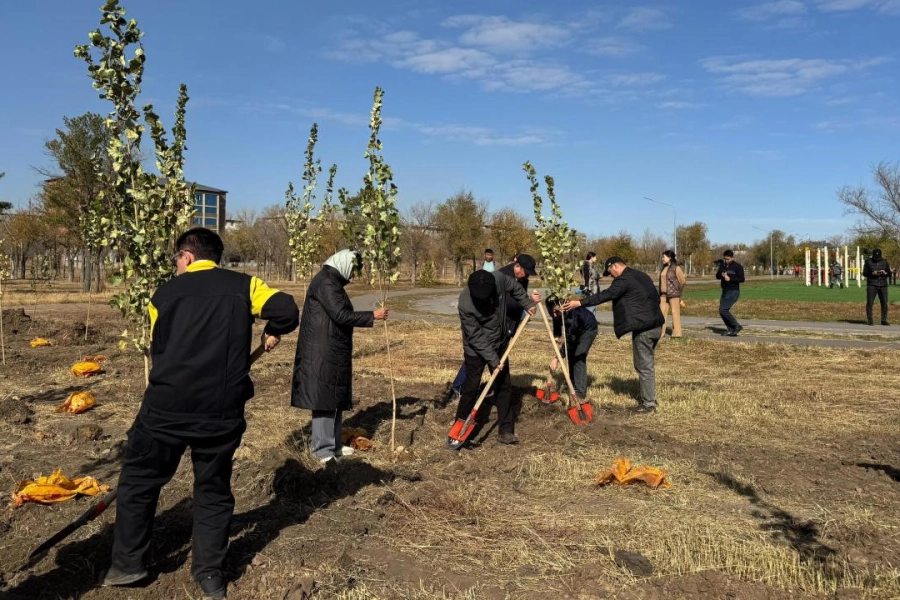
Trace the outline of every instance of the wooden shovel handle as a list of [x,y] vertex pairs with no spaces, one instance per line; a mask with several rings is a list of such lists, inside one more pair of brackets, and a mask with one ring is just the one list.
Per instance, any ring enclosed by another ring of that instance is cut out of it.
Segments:
[[566,382],[568,386],[569,398],[573,405],[578,406],[577,400],[574,396],[575,392],[566,363],[563,358],[556,343],[546,309],[543,303],[539,303],[539,309],[546,327],[551,344],[554,349],[555,354],[558,360]]
[[[506,349],[500,359],[500,366],[505,363],[510,353],[530,319],[531,315],[526,312],[526,316],[521,321],[513,337],[508,344]],[[478,410],[481,404],[486,397],[497,376],[499,373],[499,369],[493,369],[490,377],[475,404],[472,411],[473,415]]]

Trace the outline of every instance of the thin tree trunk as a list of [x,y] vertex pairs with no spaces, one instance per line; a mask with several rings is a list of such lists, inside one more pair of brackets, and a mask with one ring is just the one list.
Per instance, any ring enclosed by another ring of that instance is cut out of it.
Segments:
[[[386,343],[389,371],[389,376],[391,385],[392,403],[391,437],[390,439],[391,451],[395,452],[396,448],[395,441],[396,416],[397,410],[397,406],[394,379],[388,324],[386,318],[384,321]],[[384,302],[382,302],[382,306],[384,306]]]
[[87,310],[85,324],[85,330],[84,337],[85,343],[88,338],[88,334],[90,319],[91,302],[92,298],[92,293],[89,289],[89,294]]
[[82,288],[84,292],[90,292],[92,288],[92,282],[93,274],[92,270],[93,264],[93,256],[90,250],[86,249],[83,256],[82,273]]
[[5,366],[6,365],[5,356],[5,339],[3,325],[3,319],[2,296],[2,278],[0,278],[0,355],[2,355],[2,365]]

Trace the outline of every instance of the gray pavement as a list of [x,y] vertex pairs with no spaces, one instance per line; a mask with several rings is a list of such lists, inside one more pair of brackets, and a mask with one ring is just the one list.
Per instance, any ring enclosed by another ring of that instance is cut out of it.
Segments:
[[[682,326],[686,337],[714,338],[733,343],[744,342],[757,342],[844,348],[891,349],[900,350],[900,325],[887,327],[878,325],[870,327],[861,321],[857,323],[841,322],[780,321],[749,319],[741,319],[739,308],[734,311],[744,329],[738,337],[722,336],[724,325],[718,317],[682,317]],[[456,303],[461,289],[443,288],[418,288],[389,293],[388,307],[390,308],[390,298],[400,298],[406,296],[415,296],[408,310],[391,312],[390,318],[398,320],[423,320],[431,322],[458,324]],[[365,294],[351,299],[358,310],[371,310],[377,299],[375,294]],[[613,320],[611,310],[598,310],[596,314],[601,329],[611,333]],[[864,336],[869,339],[852,339],[856,336]]]

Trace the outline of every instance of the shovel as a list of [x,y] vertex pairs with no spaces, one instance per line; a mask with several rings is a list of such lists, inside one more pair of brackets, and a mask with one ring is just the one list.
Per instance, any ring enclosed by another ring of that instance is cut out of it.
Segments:
[[[114,487],[76,520],[66,526],[32,551],[22,569],[32,567],[44,557],[50,549],[80,528],[100,516],[116,500],[118,489]],[[266,352],[264,340],[250,355],[250,361],[251,365]]]
[[544,304],[540,302],[539,307],[543,319],[552,345],[570,391],[567,411],[572,422],[577,425],[586,424],[592,422],[592,405],[588,402],[579,403],[577,396],[574,392],[574,385],[572,384],[568,370],[568,363],[563,358],[555,341],[551,324]]
[[556,402],[559,397],[559,393],[554,389],[553,382],[553,371],[550,369],[547,381],[543,388],[538,388],[535,393],[537,399],[546,404],[551,404]]
[[[448,434],[447,447],[452,450],[457,450],[461,449],[474,429],[476,416],[479,409],[499,373],[500,369],[495,369],[492,373],[485,386],[478,398],[471,412],[465,420],[456,419]],[[500,364],[504,365],[513,347],[530,319],[531,315],[526,313],[525,317],[520,323],[515,334],[500,359]]]

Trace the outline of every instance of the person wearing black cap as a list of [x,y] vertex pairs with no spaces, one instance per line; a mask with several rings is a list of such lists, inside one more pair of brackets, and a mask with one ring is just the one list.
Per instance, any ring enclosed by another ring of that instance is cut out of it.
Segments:
[[[510,338],[506,325],[507,315],[506,295],[510,295],[533,315],[537,302],[532,302],[520,285],[499,271],[491,273],[483,270],[477,270],[469,278],[467,284],[459,296],[458,309],[461,326],[466,374],[456,415],[457,419],[466,419],[474,406],[485,365],[493,372],[499,370],[494,386],[498,416],[500,442],[504,444],[514,444],[518,442],[515,432],[516,411],[512,405],[508,363],[501,364],[500,359]],[[536,294],[538,303],[541,295]]]
[[716,277],[721,283],[721,291],[719,313],[727,329],[725,336],[735,337],[743,328],[732,314],[730,310],[740,297],[740,284],[745,281],[744,269],[741,264],[734,260],[734,252],[730,249],[723,251],[723,260],[719,262]]
[[[536,260],[529,254],[520,254],[509,264],[499,269],[499,272],[518,282],[521,289],[527,293],[529,282],[529,276],[536,276]],[[524,316],[526,306],[530,306],[540,301],[540,296],[532,293],[531,302],[521,303],[510,293],[505,293],[504,300],[506,306],[505,319],[507,334],[510,338],[515,331],[519,322]],[[446,400],[448,403],[454,395],[458,399],[462,392],[462,386],[468,375],[465,362],[460,368],[450,387],[450,394]]]
[[613,256],[605,260],[603,276],[613,276],[613,282],[607,289],[579,300],[569,300],[563,306],[564,311],[574,310],[582,306],[588,307],[612,301],[615,335],[620,338],[627,333],[632,333],[634,367],[639,376],[640,400],[636,412],[641,413],[656,412],[655,373],[654,350],[660,338],[665,320],[660,309],[659,294],[651,278],[645,273],[629,268],[621,257]]
[[[500,272],[517,281],[522,289],[527,293],[529,284],[529,276],[537,276],[535,259],[530,254],[519,254],[514,258],[513,262],[499,269]],[[526,304],[529,306],[535,302],[539,302],[540,298],[535,299],[533,294],[530,302],[524,304],[520,302],[510,293],[506,293],[505,298],[506,306],[506,318],[508,335],[512,335],[515,331],[519,322],[524,316]]]
[[881,324],[885,326],[889,325],[887,320],[888,308],[888,278],[891,274],[891,270],[887,262],[883,257],[881,250],[876,248],[873,252],[871,258],[865,261],[862,274],[867,280],[866,286],[867,290],[866,313],[868,325],[873,326],[873,307],[875,296],[879,298],[881,310]]

